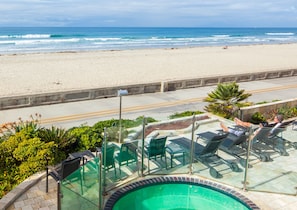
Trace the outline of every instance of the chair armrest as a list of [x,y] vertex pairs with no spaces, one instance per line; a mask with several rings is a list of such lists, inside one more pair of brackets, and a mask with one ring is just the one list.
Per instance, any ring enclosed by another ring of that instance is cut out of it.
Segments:
[[50,171],[52,172],[49,172],[48,176],[49,176],[53,177],[56,182],[60,181],[61,179],[60,174],[59,176],[58,172],[54,171]]
[[60,162],[59,164],[58,164],[54,166],[50,165],[46,166],[47,168],[48,169],[52,171],[59,171],[61,169],[62,165]]
[[51,176],[56,180],[54,181],[58,181],[60,180],[60,176],[58,171],[61,169],[61,164],[60,164],[56,166],[47,166],[47,176]]

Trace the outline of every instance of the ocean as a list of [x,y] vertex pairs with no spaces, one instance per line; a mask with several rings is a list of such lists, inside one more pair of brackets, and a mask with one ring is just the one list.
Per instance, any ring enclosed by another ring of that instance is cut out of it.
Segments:
[[49,27],[2,27],[0,30],[0,54],[36,53],[43,52],[53,52],[103,50],[116,50],[137,49],[160,48],[176,48],[185,47],[208,46],[222,46],[264,44],[297,43],[297,28],[186,28],[134,27]]

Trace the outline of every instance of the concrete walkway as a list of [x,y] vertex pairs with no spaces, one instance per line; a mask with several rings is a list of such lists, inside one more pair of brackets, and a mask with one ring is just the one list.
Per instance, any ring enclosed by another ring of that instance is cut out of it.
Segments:
[[[92,125],[98,121],[110,119],[118,119],[119,115],[119,97],[101,99],[59,104],[39,106],[6,110],[0,110],[0,124],[4,123],[17,121],[20,117],[23,120],[29,120],[30,115],[41,114],[42,125],[51,127],[53,125],[65,128],[70,128],[74,126],[79,126],[83,124]],[[170,115],[178,112],[198,110],[203,111],[206,104],[203,100],[216,86],[209,86],[205,87],[187,89],[162,93],[156,93],[136,95],[127,95],[122,98],[122,119],[135,119],[140,116],[152,117],[159,121],[167,120]],[[255,103],[265,101],[270,102],[274,100],[284,100],[296,98],[297,86],[297,76],[291,77],[267,80],[239,83],[240,88],[253,94],[248,100]]]

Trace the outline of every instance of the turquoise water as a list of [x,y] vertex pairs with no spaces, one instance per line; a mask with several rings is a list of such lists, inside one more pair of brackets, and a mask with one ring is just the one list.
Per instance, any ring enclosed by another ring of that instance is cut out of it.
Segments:
[[297,43],[297,28],[187,28],[149,27],[64,27],[2,27],[0,31],[0,54],[22,53],[43,52],[77,51],[94,50],[115,50],[157,48],[187,47],[200,46],[213,46],[258,44]]
[[118,200],[114,206],[112,210],[121,210],[125,209],[134,210],[194,210],[200,209],[207,210],[245,210],[250,209],[234,198],[227,195],[211,189],[200,186],[187,184],[172,184],[162,184],[150,186],[145,187],[134,191],[129,193]]

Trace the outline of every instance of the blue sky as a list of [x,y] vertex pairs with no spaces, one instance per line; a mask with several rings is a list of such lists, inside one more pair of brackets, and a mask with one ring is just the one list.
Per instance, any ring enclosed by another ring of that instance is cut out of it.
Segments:
[[297,27],[297,0],[104,0],[6,0],[1,0],[0,5],[0,26],[130,26],[185,27]]

